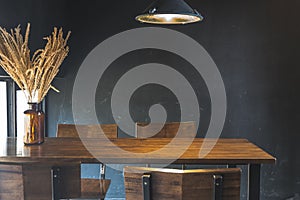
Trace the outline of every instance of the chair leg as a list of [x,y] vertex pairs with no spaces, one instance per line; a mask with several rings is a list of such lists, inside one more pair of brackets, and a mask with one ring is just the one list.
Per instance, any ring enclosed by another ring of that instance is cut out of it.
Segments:
[[102,164],[101,163],[100,170],[100,179],[105,179],[105,175],[106,165]]
[[213,175],[214,184],[213,195],[213,200],[222,200],[222,193],[223,181],[223,177],[220,175]]
[[60,172],[60,168],[58,167],[53,167],[51,170],[52,192],[52,200],[59,200],[60,198],[60,185],[59,187],[60,181],[60,177],[61,179]]
[[145,173],[145,175],[144,173],[142,177],[143,193],[143,200],[150,200],[151,198],[151,174]]

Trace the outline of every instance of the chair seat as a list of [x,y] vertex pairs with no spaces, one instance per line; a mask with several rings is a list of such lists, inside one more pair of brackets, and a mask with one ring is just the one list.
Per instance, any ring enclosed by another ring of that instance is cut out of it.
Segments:
[[105,196],[108,190],[111,180],[109,179],[96,179],[82,178],[81,181],[81,198],[95,198],[104,199]]

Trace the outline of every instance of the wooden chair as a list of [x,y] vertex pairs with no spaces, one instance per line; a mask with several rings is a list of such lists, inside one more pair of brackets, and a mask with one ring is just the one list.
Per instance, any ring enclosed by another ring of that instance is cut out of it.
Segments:
[[[173,138],[176,136],[182,138],[193,138],[195,137],[197,132],[195,123],[194,121],[190,121],[188,122],[168,122],[164,124],[160,123],[153,123],[149,124],[141,122],[137,122],[135,128],[135,133],[137,138]],[[156,133],[155,136],[151,134]]]
[[[135,127],[135,132],[136,138],[172,138],[176,137],[185,138],[195,138],[197,133],[196,126],[194,121],[189,121],[187,122],[168,122],[163,124],[161,123],[152,123],[148,125],[147,123],[141,122],[136,122]],[[184,169],[187,167],[185,165],[181,165],[181,168]],[[174,165],[170,166],[173,168],[178,168],[178,166]],[[146,166],[149,167],[148,163]],[[157,133],[155,134],[153,136],[153,133]]]
[[239,168],[207,169],[185,170],[154,168],[132,167],[125,167],[124,170],[125,190],[126,194],[126,200],[203,200],[240,200],[240,180],[241,172]]
[[[105,179],[105,165],[100,165],[100,179],[96,179],[84,178],[81,179],[81,194],[80,198],[93,198],[104,199],[107,191],[109,187],[111,180],[109,179]],[[58,124],[57,129],[57,137],[79,137],[78,131],[80,133],[80,137],[91,138],[96,138],[101,137],[99,130],[99,125],[86,125],[64,124]],[[106,137],[110,139],[117,138],[117,124],[100,124],[101,128]]]
[[[58,124],[57,127],[57,137],[79,137],[78,132],[79,131],[80,133],[84,133],[84,135],[80,135],[81,137],[90,138],[96,138],[101,136],[99,130],[99,125],[85,125],[65,124]],[[100,126],[107,138],[112,139],[117,138],[117,124],[101,124]]]

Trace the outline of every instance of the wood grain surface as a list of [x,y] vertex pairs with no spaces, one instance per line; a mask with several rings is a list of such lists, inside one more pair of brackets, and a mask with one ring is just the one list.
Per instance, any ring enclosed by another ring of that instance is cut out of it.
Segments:
[[223,200],[240,200],[240,178],[241,172],[239,168],[224,169],[202,169],[188,170],[166,169],[136,167],[135,167],[124,167],[124,176],[126,196],[127,200],[143,200],[143,185],[142,178],[143,174],[150,174],[150,190],[151,198],[157,200],[193,200],[198,199],[213,200],[214,184],[213,176],[218,175],[222,176],[223,183],[221,195]]
[[[52,164],[41,164],[37,165],[33,164],[25,164],[19,165],[7,164],[0,164],[0,200],[47,200],[51,199],[52,193],[51,172]],[[62,166],[58,166],[60,169],[60,180],[59,185],[61,198],[71,198],[80,196],[80,165],[75,163],[69,164],[70,165]]]
[[[191,121],[187,122],[175,122],[157,123],[153,123],[149,124],[140,122],[135,123],[135,134],[136,138],[172,138],[176,137],[187,138],[193,138],[195,137],[197,132],[195,123],[194,121]],[[151,133],[156,133],[152,136]]]
[[117,128],[118,130],[117,124],[101,124],[85,125],[79,124],[81,125],[75,124],[58,124],[57,127],[57,137],[76,137],[95,138],[103,136],[100,134],[104,134],[108,138],[117,138]]
[[[54,164],[73,162],[92,162],[99,163],[103,162],[108,163],[122,164],[131,163],[168,163],[173,162],[183,164],[261,164],[265,163],[274,164],[276,159],[272,156],[246,139],[207,139],[204,146],[204,139],[196,137],[188,147],[184,146],[190,143],[190,140],[182,138],[177,138],[177,140],[166,138],[135,139],[131,138],[109,139],[90,138],[81,140],[78,138],[46,138],[44,143],[40,145],[24,146],[22,142],[18,142],[15,138],[0,139],[0,163],[18,163],[43,162],[53,162]],[[209,153],[204,157],[200,156],[200,150],[209,150],[210,145],[214,146]],[[88,144],[88,149],[93,152],[93,155],[87,150],[83,143]],[[176,154],[184,152],[176,158]]]

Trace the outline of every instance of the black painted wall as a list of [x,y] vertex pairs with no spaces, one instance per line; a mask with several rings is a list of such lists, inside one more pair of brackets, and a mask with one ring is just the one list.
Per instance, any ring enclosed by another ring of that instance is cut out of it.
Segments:
[[[278,158],[277,165],[262,165],[262,176],[261,195],[263,200],[273,200],[286,199],[300,192],[300,168],[298,144],[300,140],[299,128],[300,112],[298,104],[300,100],[300,86],[299,81],[300,71],[298,61],[300,54],[300,24],[299,20],[300,1],[296,0],[283,1],[279,0],[229,0],[225,1],[209,0],[186,0],[190,4],[197,9],[206,17],[202,23],[182,26],[167,26],[172,29],[177,30],[193,38],[205,48],[214,60],[222,76],[226,89],[228,104],[227,117],[221,137],[228,137],[247,138]],[[69,44],[71,52],[62,66],[59,76],[52,84],[60,89],[61,93],[50,92],[47,97],[48,136],[55,136],[57,123],[72,123],[72,91],[73,83],[77,70],[89,52],[98,44],[113,35],[126,30],[146,26],[133,21],[134,16],[145,8],[152,1],[130,0],[100,0],[77,1],[65,0],[0,0],[0,26],[10,28],[20,24],[25,28],[27,22],[31,23],[30,47],[33,51],[43,45],[42,37],[50,34],[54,26],[62,26],[66,31],[71,30],[72,34]],[[195,74],[191,66],[183,60],[169,53],[150,49],[128,53],[116,60],[107,71],[108,80],[101,80],[95,99],[100,123],[114,123],[110,107],[110,101],[102,101],[110,97],[113,86],[120,76],[135,65],[154,61],[166,64],[177,69],[186,76],[194,88],[201,106],[201,119],[198,136],[203,136],[209,123],[210,111],[210,101],[206,86],[200,75]],[[155,103],[160,103],[165,106],[168,112],[168,120],[175,121],[179,114],[177,100],[167,89],[156,85],[147,85],[135,92],[130,104],[131,114],[136,121],[149,121],[148,108]],[[107,197],[124,197],[121,173],[109,169],[108,176],[114,180]],[[84,176],[92,176],[95,170],[85,166]],[[89,119],[85,119],[83,112],[82,123],[88,123]],[[245,196],[245,186],[243,186],[243,199]]]

